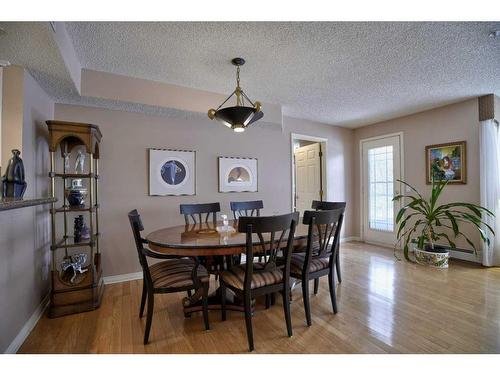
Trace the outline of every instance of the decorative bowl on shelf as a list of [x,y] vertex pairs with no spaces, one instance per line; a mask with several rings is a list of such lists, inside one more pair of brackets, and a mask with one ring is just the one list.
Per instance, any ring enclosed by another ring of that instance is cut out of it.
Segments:
[[85,200],[87,196],[87,188],[83,187],[82,183],[82,179],[73,179],[70,187],[65,189],[65,194],[68,201],[70,207],[81,207],[85,205]]

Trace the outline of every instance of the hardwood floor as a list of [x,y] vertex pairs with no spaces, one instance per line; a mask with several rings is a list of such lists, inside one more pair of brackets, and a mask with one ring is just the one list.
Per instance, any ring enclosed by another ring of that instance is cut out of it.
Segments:
[[[343,282],[337,286],[339,313],[333,316],[326,280],[321,281],[319,294],[311,297],[313,324],[310,328],[306,326],[300,286],[293,291],[292,311],[293,337],[287,338],[281,297],[277,298],[277,304],[266,311],[262,301],[258,301],[257,310],[253,318],[256,353],[500,353],[500,268],[484,268],[467,262],[451,261],[449,270],[436,270],[396,260],[391,249],[353,242],[342,244],[341,258]],[[247,353],[247,342],[243,313],[228,311],[228,321],[221,322],[219,311],[210,311],[211,331],[204,331],[201,312],[185,320],[182,311],[180,294],[156,296],[154,317],[149,345],[142,345],[145,320],[138,317],[142,280],[117,284],[107,285],[101,308],[95,311],[54,319],[42,318],[19,350],[20,353]]]

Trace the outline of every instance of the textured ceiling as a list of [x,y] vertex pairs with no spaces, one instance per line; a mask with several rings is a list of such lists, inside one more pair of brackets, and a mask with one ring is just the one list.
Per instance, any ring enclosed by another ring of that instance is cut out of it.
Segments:
[[0,35],[0,59],[9,61],[12,64],[22,66],[28,69],[32,75],[52,98],[60,100],[60,99],[78,96],[76,89],[60,55],[58,48],[52,36],[51,28],[48,22],[0,22],[0,26],[5,32]]
[[[234,87],[234,70],[229,60],[238,55],[248,60],[241,73],[242,86],[251,99],[281,104],[285,115],[349,127],[355,127],[424,110],[488,93],[500,94],[500,40],[487,37],[491,29],[500,29],[500,23],[385,23],[363,22],[303,23],[207,23],[110,23],[85,22],[65,24],[82,67],[228,94]],[[16,26],[30,47],[28,51],[10,51],[37,75],[40,82],[52,95],[65,100],[77,101],[69,76],[64,70],[60,56],[50,56],[55,43],[46,41],[39,24]],[[5,55],[0,48],[0,60]]]
[[492,92],[500,93],[500,40],[487,37],[492,28],[500,28],[500,23],[278,23],[69,23],[67,27],[82,65],[89,68],[220,92],[229,92],[233,87],[234,71],[228,60],[238,55],[246,58],[247,63],[242,70],[242,85],[252,99],[283,104],[284,114],[344,126],[356,126],[406,114]]

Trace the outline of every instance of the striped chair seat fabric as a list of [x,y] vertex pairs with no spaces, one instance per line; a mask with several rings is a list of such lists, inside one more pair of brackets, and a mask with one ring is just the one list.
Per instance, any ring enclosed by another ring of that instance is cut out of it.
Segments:
[[[253,263],[253,271],[251,283],[251,289],[254,289],[283,282],[283,274],[281,270],[277,269],[270,271],[263,271],[266,263]],[[246,263],[241,265],[235,266],[225,271],[220,274],[221,279],[227,284],[237,289],[244,290],[244,284]]]
[[[190,259],[175,259],[173,260],[167,260],[151,265],[149,268],[154,288],[183,288],[195,285],[192,279],[192,271],[196,264],[194,260]],[[197,275],[200,280],[200,282],[205,283],[209,281],[209,276],[207,270],[201,265],[199,265],[197,271]]]
[[[290,268],[290,273],[293,275],[302,275],[305,259],[305,253],[301,253],[297,254],[292,254]],[[312,257],[309,267],[309,272],[315,272],[329,267],[329,257]]]

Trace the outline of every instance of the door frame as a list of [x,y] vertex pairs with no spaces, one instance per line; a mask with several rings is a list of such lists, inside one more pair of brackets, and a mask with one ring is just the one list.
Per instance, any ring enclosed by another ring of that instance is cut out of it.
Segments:
[[[400,132],[390,133],[372,137],[360,139],[359,144],[360,171],[359,179],[360,192],[359,196],[360,208],[360,237],[361,241],[365,242],[364,237],[364,189],[366,188],[363,183],[364,178],[363,159],[363,143],[371,141],[378,140],[386,138],[398,136],[400,140],[400,145],[399,149],[400,157],[400,168],[401,170],[400,179],[404,181],[404,168],[404,132],[402,131]],[[403,194],[402,188],[400,187],[401,194]]]
[[291,156],[290,154],[291,166],[291,199],[291,207],[292,212],[295,208],[295,170],[294,147],[294,140],[302,140],[316,142],[320,143],[321,147],[322,157],[322,167],[321,165],[322,172],[322,176],[323,199],[328,200],[328,194],[327,171],[328,159],[327,150],[328,138],[307,135],[296,133],[291,133],[290,144]]

